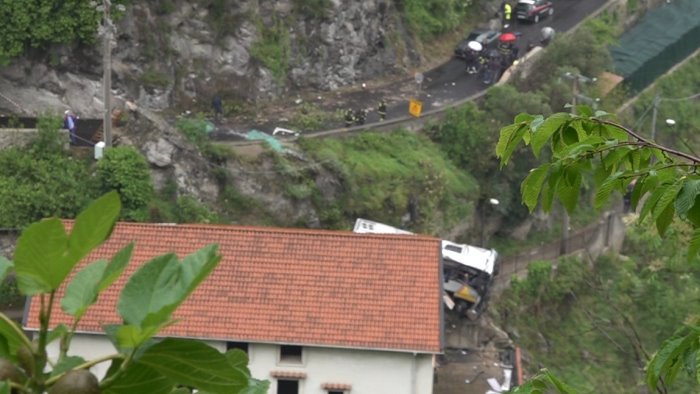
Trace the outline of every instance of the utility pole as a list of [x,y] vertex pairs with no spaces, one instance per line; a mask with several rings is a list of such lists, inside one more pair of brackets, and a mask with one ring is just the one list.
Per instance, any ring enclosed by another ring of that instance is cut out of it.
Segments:
[[[583,99],[589,100],[595,102],[594,100],[579,94],[579,83],[595,83],[598,78],[591,78],[578,74],[574,74],[570,72],[566,72],[563,76],[565,78],[572,81],[572,113],[576,114],[577,99],[580,97]],[[570,221],[569,215],[565,207],[560,204],[562,211],[562,227],[560,245],[560,255],[564,255],[568,253],[568,244]]]
[[658,109],[658,106],[661,100],[661,96],[657,93],[654,97],[652,104],[652,110],[651,131],[651,140],[655,142],[656,134],[656,125]]
[[114,31],[114,26],[111,19],[111,0],[102,0],[102,5],[96,8],[103,12],[103,25],[100,30],[103,35],[103,89],[104,113],[103,126],[104,138],[106,147],[112,147],[111,100],[111,78],[112,64],[111,60],[112,38]]

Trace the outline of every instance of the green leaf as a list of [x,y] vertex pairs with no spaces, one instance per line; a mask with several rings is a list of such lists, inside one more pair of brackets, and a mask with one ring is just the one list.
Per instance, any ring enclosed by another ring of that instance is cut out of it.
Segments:
[[86,266],[77,273],[67,287],[65,294],[61,302],[62,309],[68,314],[73,316],[77,319],[81,318],[89,306],[95,302],[97,298],[97,285],[104,272],[107,265],[107,260],[99,260]]
[[664,341],[659,349],[649,362],[647,369],[647,383],[650,389],[654,390],[660,378],[663,376],[673,372],[674,365],[676,364],[683,353],[693,348],[695,341],[696,343],[700,334],[697,330],[691,330],[690,333],[683,337],[675,337]]
[[161,342],[149,348],[138,361],[142,364],[147,365],[178,384],[196,387],[197,389],[224,394],[241,390],[247,386],[247,377],[244,373],[233,367],[222,353],[202,342],[178,339],[166,339]]
[[531,122],[535,117],[532,115],[525,113],[521,113],[515,116],[514,123],[524,123]]
[[621,187],[620,177],[625,174],[622,172],[617,172],[604,181],[598,189],[594,198],[594,207],[599,210],[608,200],[613,191],[617,188]]
[[620,168],[627,156],[632,150],[628,147],[620,147],[610,151],[604,156],[602,161],[603,165],[611,171],[615,171]]
[[67,252],[68,246],[68,238],[65,232],[63,224],[59,219],[51,218],[34,223],[25,229],[18,241],[15,253],[15,268],[18,286],[21,292],[26,295],[32,295],[42,293],[48,293],[58,288],[73,267],[69,262],[64,261],[64,256]]
[[62,309],[67,313],[79,320],[87,310],[89,306],[96,302],[99,293],[105,289],[117,279],[128,263],[130,259],[134,244],[131,243],[117,253],[109,263],[105,260],[99,260],[90,264],[77,273],[66,289],[65,295],[61,303]]
[[656,226],[659,234],[663,236],[668,227],[671,223],[673,219],[675,211],[673,204],[669,204],[656,218]]
[[583,126],[583,123],[581,119],[574,119],[570,124],[576,131],[578,135],[578,139],[583,142],[583,141],[593,137],[594,137],[601,140],[603,139],[598,136],[592,136],[587,132]]
[[512,124],[501,129],[499,140],[496,147],[496,154],[501,160],[501,167],[507,165],[512,154],[515,150],[526,131],[527,127],[525,124]]
[[541,149],[550,139],[567,121],[571,119],[570,115],[566,113],[558,113],[547,118],[544,122],[533,134],[531,142],[533,152],[537,158],[539,157]]
[[226,352],[225,356],[227,360],[231,366],[244,372],[245,374],[250,375],[250,373],[248,369],[248,365],[249,359],[246,353],[239,349],[231,349]]
[[576,113],[581,116],[587,118],[592,116],[593,112],[589,105],[582,104],[575,107]]
[[9,394],[11,393],[10,386],[7,382],[1,381],[0,382],[0,394]]
[[639,219],[641,223],[644,219],[654,208],[661,197],[666,191],[666,187],[660,186],[653,191],[647,199],[642,208]]
[[267,394],[269,391],[270,382],[265,380],[259,380],[250,378],[248,382],[248,387],[239,394]]
[[59,361],[54,367],[54,368],[51,372],[50,376],[57,376],[61,374],[69,371],[82,364],[86,362],[82,357],[76,356],[66,356]]
[[132,325],[110,326],[111,332],[109,332],[110,340],[114,343],[116,348],[123,352],[129,351],[140,347],[155,335],[163,328],[167,326],[171,322],[165,322],[161,325],[155,326],[150,326],[142,329],[141,327]]
[[549,163],[543,165],[530,171],[530,172],[521,185],[521,192],[523,201],[532,213],[537,205],[539,195],[542,189],[542,186],[550,167]]
[[54,329],[50,331],[47,337],[47,343],[50,343],[58,339],[68,332],[68,328],[63,324],[59,324],[59,325],[54,328]]
[[550,382],[554,385],[559,392],[563,394],[575,394],[576,392],[573,388],[569,386],[560,380],[550,372],[547,370],[545,370],[545,373]]
[[[578,199],[580,195],[580,191],[582,178],[579,172],[569,172],[566,182],[560,182],[557,195],[562,203],[569,213],[573,212],[577,204]],[[569,176],[573,176],[573,179],[569,180]]]
[[10,353],[14,355],[19,347],[24,346],[31,347],[31,342],[20,327],[13,321],[4,314],[0,312],[0,337],[2,337],[6,340]]
[[664,214],[669,206],[673,207],[673,204],[671,204],[675,199],[682,187],[684,182],[683,177],[672,184],[667,186],[663,194],[662,194],[653,210],[653,217],[655,221],[663,214]]
[[602,124],[601,131],[601,137],[606,138],[612,139],[619,142],[625,142],[629,140],[629,136],[624,130],[617,126],[609,124]]
[[14,358],[10,349],[7,339],[3,336],[0,335],[0,358],[4,358],[6,359],[13,360]]
[[0,256],[0,282],[3,282],[8,273],[13,269],[13,263],[9,260],[3,256]]
[[157,257],[145,264],[129,279],[122,292],[118,302],[118,310],[123,319],[129,324],[142,327],[159,326],[168,322],[172,313],[196,287],[215,267],[221,258],[217,251],[218,247],[214,245],[209,245],[189,255],[179,264],[174,254],[169,254]]
[[696,199],[700,191],[700,179],[693,179],[684,183],[676,199],[675,204],[675,209],[679,216],[683,219],[687,219],[687,214],[690,209],[696,204]]
[[698,253],[700,250],[700,228],[694,228],[693,233],[689,243],[688,254],[688,259],[689,261],[696,257]]
[[170,394],[175,384],[156,370],[145,364],[138,362],[134,362],[127,367],[124,373],[111,385],[101,392],[104,394],[131,394],[135,393]]
[[109,237],[119,215],[121,205],[118,193],[113,191],[104,195],[93,202],[77,216],[68,241],[69,245],[69,261],[71,267],[84,258],[88,253],[101,244]]
[[122,273],[130,261],[134,246],[134,241],[120,250],[117,254],[115,254],[106,268],[99,282],[97,291],[100,293],[110,286]]

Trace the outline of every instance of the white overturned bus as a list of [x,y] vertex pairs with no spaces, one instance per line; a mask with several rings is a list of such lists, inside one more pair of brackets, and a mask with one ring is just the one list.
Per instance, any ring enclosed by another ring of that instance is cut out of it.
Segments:
[[[449,307],[461,314],[465,314],[471,318],[477,317],[482,313],[486,306],[490,287],[493,281],[494,276],[498,274],[498,253],[494,250],[442,240],[441,244],[444,282],[444,289],[450,297],[451,302],[446,300]],[[392,226],[366,219],[358,218],[353,229],[354,233],[394,234],[414,234],[408,231],[396,228]]]

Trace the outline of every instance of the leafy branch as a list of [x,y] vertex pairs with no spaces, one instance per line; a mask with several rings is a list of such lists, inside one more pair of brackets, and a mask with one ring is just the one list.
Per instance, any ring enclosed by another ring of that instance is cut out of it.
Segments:
[[[663,235],[674,219],[689,223],[693,230],[688,247],[688,259],[694,259],[700,250],[700,177],[697,173],[700,161],[697,156],[662,145],[611,119],[611,115],[601,111],[594,113],[587,106],[578,106],[575,111],[580,114],[556,113],[547,118],[525,114],[517,115],[514,124],[504,127],[501,131],[496,151],[502,166],[507,165],[512,156],[522,144],[530,147],[535,158],[547,157],[538,167],[533,168],[521,184],[522,201],[532,211],[540,206],[546,211],[551,210],[554,201],[559,200],[570,213],[576,208],[584,178],[596,189],[594,204],[598,209],[610,201],[616,193],[629,193],[632,209],[639,210],[640,222],[649,216],[653,221],[659,234]],[[694,322],[679,329],[649,360],[646,367],[646,384],[652,390],[664,393],[674,382],[679,372],[685,369],[700,383],[700,338],[700,323]],[[536,393],[552,386],[561,393],[573,392],[570,388],[561,386],[551,373],[544,370],[529,382],[517,389],[515,393]],[[635,343],[645,358],[650,358],[641,343],[638,333],[634,331],[630,342]],[[621,314],[625,323],[633,328],[628,316]],[[541,154],[545,148],[548,154]]]

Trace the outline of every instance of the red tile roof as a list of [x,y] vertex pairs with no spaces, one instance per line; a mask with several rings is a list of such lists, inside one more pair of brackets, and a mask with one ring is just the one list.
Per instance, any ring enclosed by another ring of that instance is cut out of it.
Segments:
[[[126,280],[140,265],[156,256],[173,251],[181,258],[208,244],[217,243],[223,258],[219,265],[173,316],[180,321],[163,331],[162,335],[235,341],[380,349],[434,353],[441,352],[441,286],[439,276],[440,240],[423,236],[359,234],[349,232],[212,225],[171,225],[118,223],[110,239],[88,257],[87,261],[110,257],[129,242],[136,242],[131,262],[120,279],[104,293],[79,324],[78,331],[102,333],[101,325],[121,322],[115,311],[119,292]],[[38,328],[38,302],[32,302],[26,324],[28,329]],[[50,324],[71,323],[70,317],[57,308]]]

